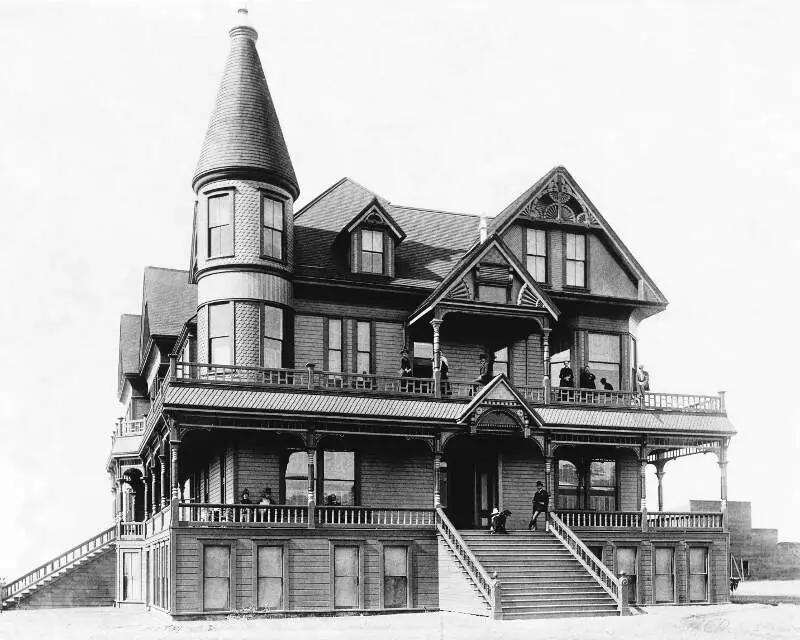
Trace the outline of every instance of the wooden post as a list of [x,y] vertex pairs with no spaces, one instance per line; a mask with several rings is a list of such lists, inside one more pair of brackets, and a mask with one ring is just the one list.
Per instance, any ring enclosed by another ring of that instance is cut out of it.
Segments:
[[727,488],[727,445],[724,441],[720,446],[718,463],[720,468],[720,498],[721,506],[723,531],[728,531],[728,519]]
[[314,374],[316,363],[306,363],[305,367],[306,366],[308,374],[307,389],[311,390],[315,388]]
[[552,501],[553,499],[553,455],[545,455],[545,489],[550,496]]
[[170,443],[171,462],[170,473],[170,479],[172,486],[171,498],[176,504],[179,500],[179,452],[180,440],[171,440]]
[[646,532],[648,530],[647,515],[646,488],[646,468],[648,463],[645,452],[642,451],[640,462],[640,475],[639,479],[641,500],[640,505],[642,521],[642,531]]
[[443,321],[440,319],[435,318],[430,321],[433,331],[433,367],[434,389],[434,394],[436,398],[441,398],[441,360],[440,337],[440,328]]
[[655,464],[656,468],[656,474],[658,482],[658,511],[661,512],[663,511],[663,477],[665,473],[664,468],[666,461],[660,460]]
[[543,358],[544,374],[543,378],[544,398],[545,405],[550,403],[551,389],[550,366],[550,352],[549,339],[550,329],[542,329],[542,346]]
[[168,488],[166,478],[166,457],[163,453],[159,453],[160,478],[161,500],[161,508],[165,508],[168,503]]
[[502,599],[500,583],[497,572],[492,572],[492,609],[493,619],[498,620],[503,619],[502,604]]
[[150,517],[151,513],[151,497],[150,493],[151,485],[151,476],[148,474],[143,476],[144,494],[144,520],[146,520]]
[[155,471],[155,464],[151,465],[152,472],[150,476],[151,482],[151,506],[152,514],[155,515],[160,509],[156,507],[158,507],[158,498],[157,487],[158,477]]
[[307,475],[308,475],[307,498],[308,520],[308,528],[315,528],[316,495],[315,488],[315,481],[314,464],[316,453],[316,448],[308,447],[307,449],[308,467]]
[[177,354],[171,353],[169,356],[169,374],[168,376],[170,381],[174,381],[177,377]]
[[433,500],[435,508],[441,506],[441,489],[440,470],[442,459],[442,455],[439,451],[434,454],[434,493]]
[[624,573],[620,578],[620,600],[618,604],[618,611],[620,616],[625,616],[630,614],[628,601],[629,597],[629,579]]

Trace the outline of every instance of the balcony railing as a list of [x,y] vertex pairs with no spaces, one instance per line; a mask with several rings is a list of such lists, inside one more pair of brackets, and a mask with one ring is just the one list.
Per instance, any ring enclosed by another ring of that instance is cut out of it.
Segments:
[[[437,385],[433,378],[400,377],[348,372],[317,371],[311,363],[302,369],[280,369],[242,366],[178,362],[173,360],[171,367],[171,380],[198,384],[226,384],[257,387],[428,398],[471,399],[483,386],[474,381],[444,379]],[[716,396],[649,392],[615,391],[553,387],[548,390],[540,386],[514,385],[523,397],[532,405],[560,405],[600,407],[617,409],[675,411],[694,413],[725,413],[724,394]],[[140,426],[131,425],[130,429],[146,429],[144,423]]]
[[144,537],[145,533],[145,522],[119,522],[119,535],[120,539],[139,539]]
[[119,419],[116,425],[115,435],[120,437],[135,436],[139,436],[144,433],[146,420],[144,417],[140,419],[132,420]]
[[434,509],[413,509],[372,507],[340,506],[324,506],[316,508],[317,522],[320,526],[339,525],[347,526],[386,527],[433,527],[435,522]]
[[[643,529],[642,511],[616,511],[606,512],[600,511],[570,510],[568,511],[558,511],[558,515],[567,527],[572,528]],[[714,530],[722,530],[723,524],[722,513],[718,512],[703,513],[699,512],[648,512],[645,521],[647,529],[670,530],[687,530],[691,529]]]
[[169,505],[149,518],[144,523],[144,535],[147,538],[162,532],[168,529],[171,523],[172,512]]
[[304,506],[292,505],[258,505],[236,504],[206,503],[181,503],[178,507],[178,521],[196,524],[254,524],[276,526],[297,526],[307,524],[308,507]]

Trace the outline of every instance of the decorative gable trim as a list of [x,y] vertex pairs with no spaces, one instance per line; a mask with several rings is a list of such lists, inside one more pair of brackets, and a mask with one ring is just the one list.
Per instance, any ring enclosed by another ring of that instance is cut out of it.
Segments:
[[368,205],[347,224],[343,230],[344,232],[351,233],[364,224],[387,227],[398,243],[405,239],[406,235],[402,229],[383,207],[376,196]]
[[[431,311],[436,304],[445,299],[472,300],[469,289],[464,281],[464,275],[473,269],[481,269],[477,278],[480,282],[487,273],[491,272],[490,278],[502,276],[505,285],[515,273],[523,283],[522,291],[528,291],[524,298],[519,296],[516,302],[519,306],[544,308],[556,321],[560,314],[559,310],[513,254],[495,233],[484,242],[476,245],[465,255],[436,289],[409,317],[409,323],[412,324]],[[502,266],[484,262],[489,255],[494,257],[494,263],[501,260],[507,263]],[[536,304],[528,303],[532,296]]]
[[499,373],[477,393],[455,420],[460,424],[464,424],[470,421],[472,417],[479,415],[488,409],[500,409],[514,413],[519,416],[521,423],[527,425],[531,424],[541,427],[541,422],[533,410],[529,407],[524,399],[508,380],[505,374]]

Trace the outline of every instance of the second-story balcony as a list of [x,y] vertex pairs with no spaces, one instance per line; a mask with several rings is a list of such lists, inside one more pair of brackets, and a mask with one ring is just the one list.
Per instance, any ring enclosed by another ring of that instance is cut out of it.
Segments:
[[[313,364],[301,369],[282,369],[198,363],[174,362],[171,368],[171,383],[256,388],[302,392],[363,395],[468,402],[483,386],[473,381],[448,379],[437,382],[432,378],[388,376],[361,373],[318,371]],[[583,389],[522,385],[516,385],[517,390],[532,405],[580,406],[633,411],[663,411],[725,415],[724,393],[712,396],[707,395],[649,392],[640,393],[629,391]]]

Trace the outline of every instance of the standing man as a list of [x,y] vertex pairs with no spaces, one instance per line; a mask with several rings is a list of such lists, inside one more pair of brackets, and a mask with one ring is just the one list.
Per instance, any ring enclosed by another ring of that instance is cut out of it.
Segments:
[[529,523],[529,530],[533,529],[533,531],[537,531],[537,519],[540,513],[544,513],[545,523],[547,519],[547,511],[550,497],[546,490],[545,490],[541,481],[537,481],[536,485],[537,489],[532,499],[533,509],[532,517]]

